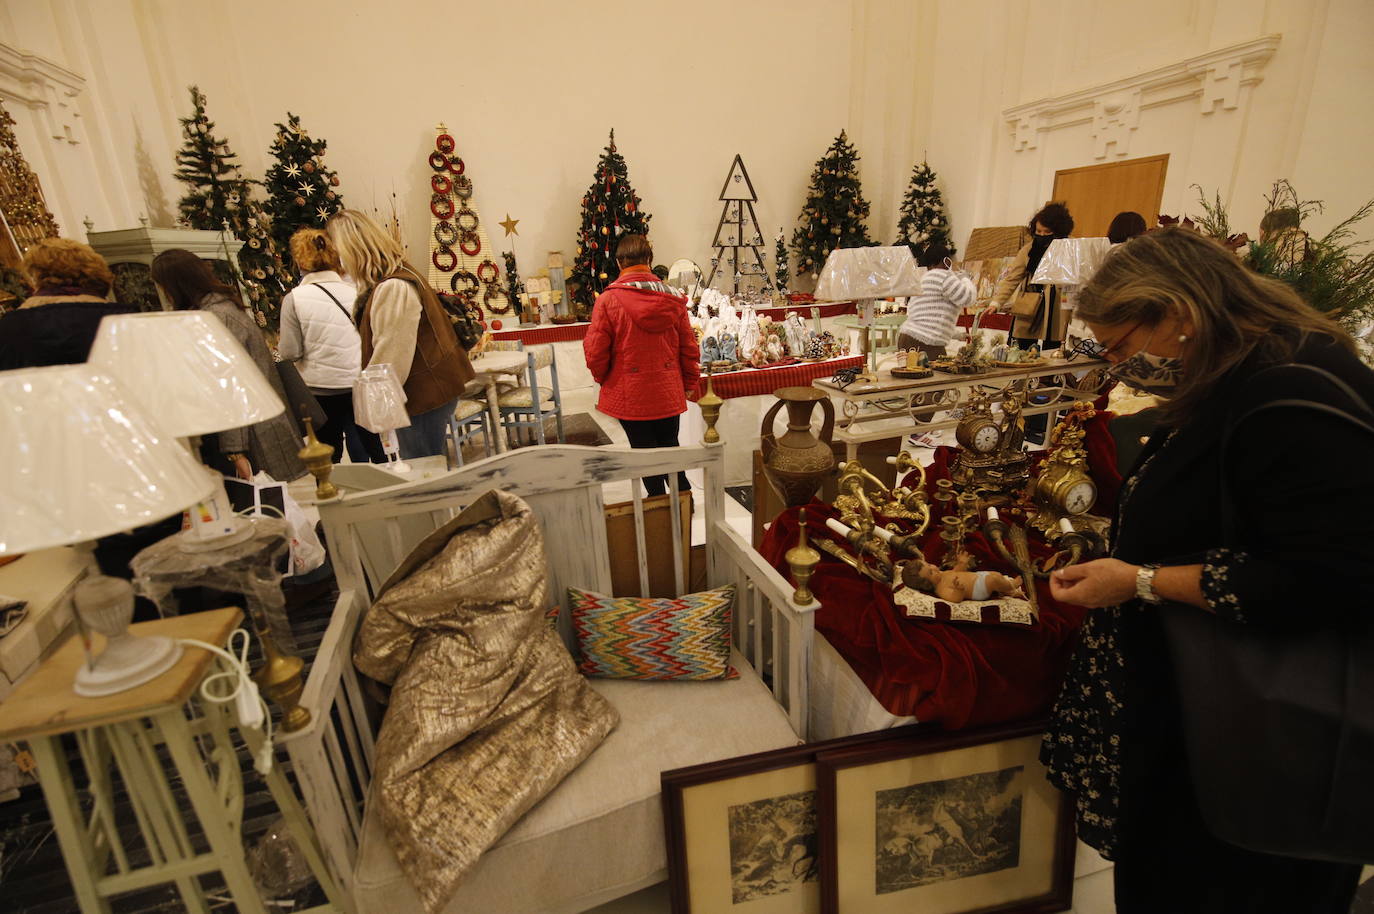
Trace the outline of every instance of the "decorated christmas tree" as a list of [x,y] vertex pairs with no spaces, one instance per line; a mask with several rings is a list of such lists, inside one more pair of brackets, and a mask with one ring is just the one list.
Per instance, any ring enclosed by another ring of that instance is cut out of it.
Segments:
[[779,293],[787,290],[790,279],[789,262],[789,257],[787,249],[785,231],[780,226],[775,241],[775,283]]
[[342,197],[337,190],[340,182],[335,172],[325,167],[322,161],[327,145],[326,141],[313,139],[301,126],[299,117],[288,112],[288,124],[276,123],[278,132],[270,150],[276,161],[267,171],[265,183],[269,196],[267,207],[270,218],[270,233],[284,264],[290,269],[289,240],[294,232],[303,227],[323,228],[328,217],[343,207]]
[[0,206],[20,254],[32,244],[45,238],[58,236],[59,229],[51,213],[47,208],[38,178],[30,168],[20,149],[13,130],[14,120],[0,103]]
[[244,244],[237,255],[241,271],[240,280],[260,325],[276,328],[281,299],[291,284],[285,275],[268,228],[268,221],[259,203],[251,199],[252,182],[243,177],[227,142],[214,136],[214,124],[206,114],[206,97],[193,85],[190,92],[195,113],[180,120],[185,141],[176,158],[178,167],[175,176],[189,188],[178,204],[182,222],[189,228],[216,231],[226,230]]
[[873,245],[865,221],[870,211],[869,203],[863,198],[858,171],[859,156],[843,130],[813,169],[808,195],[799,218],[800,225],[792,233],[792,250],[797,255],[797,275],[808,273],[816,278],[832,249]]
[[630,184],[626,162],[617,150],[612,129],[608,144],[600,158],[593,182],[582,200],[582,213],[574,266],[568,281],[569,286],[577,285],[572,297],[581,310],[590,309],[595,299],[619,274],[613,253],[620,236],[627,234],[647,234],[651,216],[642,211],[640,199]]
[[705,281],[706,287],[711,287],[718,273],[724,276],[734,292],[739,293],[742,283],[751,278],[759,278],[762,288],[769,288],[772,284],[761,248],[763,241],[753,204],[758,199],[741,157],[737,153],[718,199],[724,203],[713,242],[716,252],[711,261],[711,269]]
[[924,160],[914,168],[910,183],[900,209],[897,243],[905,243],[913,246],[918,260],[928,252],[944,252],[943,256],[954,257],[956,248],[951,239],[942,196],[936,185],[936,174]]

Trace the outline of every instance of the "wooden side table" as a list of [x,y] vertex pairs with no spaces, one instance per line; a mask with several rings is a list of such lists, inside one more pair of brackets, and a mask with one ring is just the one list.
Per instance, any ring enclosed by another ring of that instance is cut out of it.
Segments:
[[[0,705],[0,738],[28,742],[81,911],[108,913],[110,896],[165,882],[175,883],[187,911],[208,913],[210,909],[196,876],[220,870],[239,912],[267,913],[247,868],[241,839],[243,782],[229,729],[238,724],[233,705],[202,701],[198,687],[218,658],[203,649],[188,646],[176,665],[157,679],[122,693],[96,698],[78,697],[71,688],[75,673],[86,660],[78,638],[69,639]],[[314,910],[350,912],[353,908],[324,862],[315,835],[283,773],[274,765],[266,780],[294,838],[331,903]],[[134,624],[134,634],[167,636],[223,645],[243,617],[239,609],[231,608]],[[119,769],[151,864],[133,868],[115,822],[112,768]],[[157,745],[165,745],[175,775],[180,777],[210,849],[198,852],[188,834],[185,812],[174,801],[166,767],[159,759]],[[89,818],[82,813],[72,771],[59,739],[65,733],[75,734],[93,802]],[[263,742],[262,732],[239,727],[239,733],[255,756]],[[103,637],[94,634],[96,650],[103,649]]]

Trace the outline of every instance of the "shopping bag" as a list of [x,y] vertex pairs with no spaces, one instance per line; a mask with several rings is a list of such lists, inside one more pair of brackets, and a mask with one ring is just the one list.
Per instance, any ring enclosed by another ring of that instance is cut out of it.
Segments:
[[289,493],[286,484],[274,480],[264,472],[259,471],[249,483],[239,480],[226,480],[226,490],[235,482],[239,502],[252,499],[244,509],[238,509],[235,491],[230,491],[231,504],[235,504],[235,512],[253,515],[281,516],[287,523],[289,542],[289,562],[285,577],[303,575],[318,568],[324,563],[326,555],[313,523]]

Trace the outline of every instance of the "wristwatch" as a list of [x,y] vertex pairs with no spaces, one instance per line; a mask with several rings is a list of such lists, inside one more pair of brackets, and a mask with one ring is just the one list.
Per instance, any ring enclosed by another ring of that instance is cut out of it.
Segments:
[[1156,594],[1153,586],[1155,575],[1160,566],[1156,564],[1146,564],[1140,566],[1136,574],[1136,595],[1142,602],[1153,605],[1160,605],[1164,600]]

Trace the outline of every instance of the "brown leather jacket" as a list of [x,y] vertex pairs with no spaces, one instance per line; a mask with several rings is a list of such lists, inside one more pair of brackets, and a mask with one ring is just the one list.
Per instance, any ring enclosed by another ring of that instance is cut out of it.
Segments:
[[[436,294],[412,267],[404,266],[386,278],[404,280],[418,292],[422,309],[417,331],[416,349],[407,380],[403,386],[407,396],[406,413],[413,416],[432,410],[458,397],[475,373]],[[362,349],[362,364],[367,365],[373,353],[371,318],[372,298],[369,294],[358,318]]]

